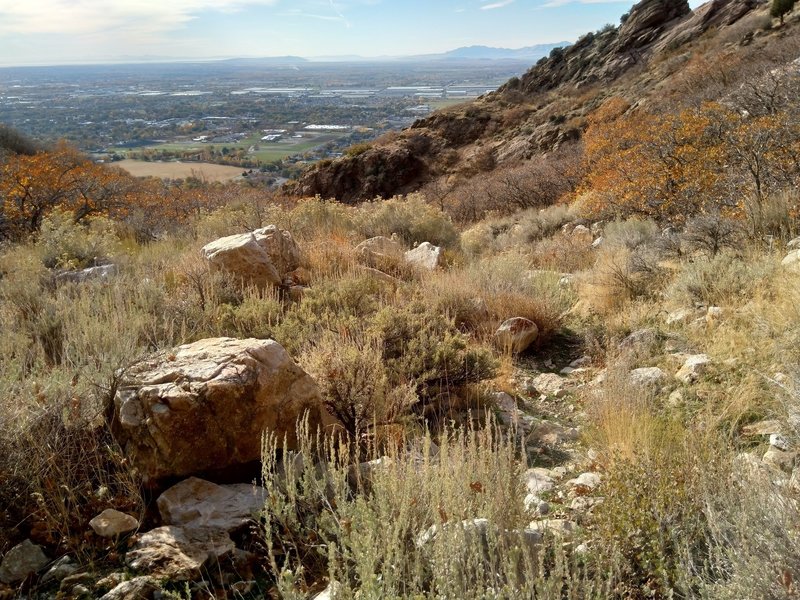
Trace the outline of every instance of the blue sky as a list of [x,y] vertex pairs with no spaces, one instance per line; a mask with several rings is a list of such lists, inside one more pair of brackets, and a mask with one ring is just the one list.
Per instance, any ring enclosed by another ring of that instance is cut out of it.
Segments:
[[461,46],[484,45],[515,48],[529,45],[575,39],[581,34],[618,21],[620,15],[630,8],[632,1],[600,0],[0,0],[0,65],[51,64],[116,61],[133,57],[198,58],[298,55],[306,57],[355,54],[365,56],[408,55],[441,52]]

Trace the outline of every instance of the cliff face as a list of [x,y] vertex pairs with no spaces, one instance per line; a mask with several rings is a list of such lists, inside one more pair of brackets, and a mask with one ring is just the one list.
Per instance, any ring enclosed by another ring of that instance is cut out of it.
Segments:
[[365,152],[312,166],[297,181],[287,185],[286,192],[298,196],[319,196],[350,202],[407,193],[434,181],[463,181],[499,166],[518,163],[579,139],[588,113],[610,95],[621,94],[635,103],[657,93],[658,85],[674,73],[652,66],[664,62],[664,57],[688,54],[693,43],[706,34],[731,26],[753,11],[763,9],[757,0],[712,0],[692,12],[687,0],[643,0],[635,5],[619,27],[610,27],[584,36],[571,46],[555,50],[521,77],[512,79],[495,92],[470,103],[439,112],[419,121],[391,142],[375,144]]

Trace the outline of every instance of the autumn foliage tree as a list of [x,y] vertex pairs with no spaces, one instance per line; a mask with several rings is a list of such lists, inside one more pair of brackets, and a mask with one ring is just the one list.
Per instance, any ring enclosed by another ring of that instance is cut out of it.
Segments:
[[639,215],[680,224],[694,215],[711,214],[748,218],[755,224],[769,196],[792,185],[800,173],[800,123],[785,109],[757,116],[716,103],[709,103],[674,114],[656,114],[641,110],[623,112],[624,105],[616,98],[596,112],[585,135],[585,159],[587,172],[581,190],[587,210],[594,215],[621,216]]

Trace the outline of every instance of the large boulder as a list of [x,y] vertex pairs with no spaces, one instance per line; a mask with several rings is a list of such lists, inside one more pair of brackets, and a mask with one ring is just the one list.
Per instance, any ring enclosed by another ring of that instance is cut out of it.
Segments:
[[356,246],[355,251],[358,256],[370,263],[382,260],[399,260],[403,258],[404,252],[403,246],[398,242],[393,239],[383,236],[377,236],[366,240]]
[[335,421],[323,408],[319,390],[312,378],[299,367],[279,344],[271,340],[215,338],[200,341],[157,354],[132,366],[121,375],[114,401],[113,430],[126,454],[148,481],[171,476],[183,476],[245,464],[260,459],[262,432],[273,432],[282,442],[285,437],[290,448],[296,447],[296,427],[298,419],[307,414],[311,428],[334,426]]
[[280,286],[288,274],[298,268],[302,262],[299,248],[289,232],[271,225],[252,232],[224,237],[216,240],[204,246],[201,251],[213,270],[223,271],[239,279],[244,283],[264,287],[271,285]]

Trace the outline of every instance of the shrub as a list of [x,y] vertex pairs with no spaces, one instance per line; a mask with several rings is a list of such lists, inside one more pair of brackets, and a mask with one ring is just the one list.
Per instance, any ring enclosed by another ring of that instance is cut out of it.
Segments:
[[41,248],[43,264],[48,268],[79,269],[104,263],[119,247],[119,241],[115,234],[115,224],[108,219],[100,217],[88,219],[81,223],[76,223],[73,214],[62,211],[55,211],[43,219],[36,244]]
[[[592,577],[562,549],[560,541],[546,542],[539,547],[526,543],[520,532],[529,520],[521,501],[524,496],[520,476],[524,466],[517,458],[515,443],[490,428],[484,431],[446,431],[435,441],[427,434],[412,452],[397,449],[359,468],[347,463],[354,450],[347,444],[328,448],[321,463],[307,441],[301,452],[302,459],[287,453],[279,460],[274,439],[265,441],[263,482],[270,495],[264,512],[272,565],[281,598],[305,598],[307,585],[326,577],[340,586],[336,597],[395,598],[510,598],[524,597],[605,598],[611,592],[601,577]],[[487,524],[474,528],[470,523],[481,517]]]
[[427,203],[422,196],[413,194],[407,197],[396,197],[385,201],[363,204],[358,211],[358,227],[363,236],[367,238],[381,235],[389,237],[395,232],[409,247],[427,241],[435,245],[452,248],[458,245],[459,234],[450,220],[443,212]]

